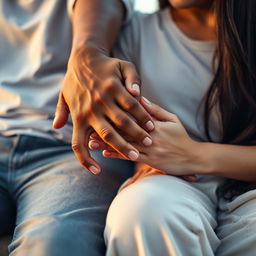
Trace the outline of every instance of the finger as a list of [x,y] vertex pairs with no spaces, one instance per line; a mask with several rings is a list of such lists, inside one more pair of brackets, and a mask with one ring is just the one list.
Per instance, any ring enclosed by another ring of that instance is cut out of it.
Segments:
[[120,62],[121,70],[122,75],[124,80],[125,80],[125,84],[126,88],[133,96],[138,97],[140,94],[140,84],[141,84],[139,76],[136,70],[134,65],[132,63],[123,61],[124,62]]
[[101,170],[100,166],[99,165],[91,156],[88,149],[88,144],[89,136],[90,132],[89,127],[85,127],[85,125],[81,126],[76,123],[74,123],[73,133],[72,140],[72,148],[74,152],[75,155],[83,167],[84,167],[94,174],[99,174]]
[[126,158],[122,156],[122,155],[115,151],[105,150],[103,150],[102,154],[104,157],[111,158],[121,159],[126,160]]
[[95,150],[104,150],[106,149],[111,150],[115,150],[107,144],[102,140],[98,140],[94,139],[88,142],[90,143],[88,144],[90,149]]
[[125,183],[124,186],[123,184],[119,190],[120,191],[121,191],[127,187],[134,183],[134,179],[133,181],[130,177]]
[[117,103],[120,105],[123,110],[127,111],[130,115],[136,119],[139,126],[144,128],[146,131],[150,131],[154,130],[154,126],[153,119],[151,116],[141,104],[126,91],[121,93],[117,99]]
[[152,103],[146,98],[145,97],[141,97],[140,102],[150,114],[158,120],[161,121],[168,121],[177,122],[177,117],[173,114],[160,107],[159,105]]
[[[123,157],[121,154],[116,151],[112,149],[106,149],[102,151],[102,155],[105,157],[112,158],[123,159],[127,160],[127,158]],[[140,153],[139,157],[135,160],[132,161],[139,162],[146,162],[147,158],[143,153]]]
[[95,132],[95,131],[91,133],[90,136],[91,139],[101,140],[100,136]]
[[118,108],[115,104],[113,104],[109,106],[108,111],[108,116],[117,129],[123,132],[122,133],[126,134],[129,138],[132,137],[139,144],[145,146],[150,146],[152,143],[152,139],[150,135],[143,129],[129,116],[122,110]]
[[62,93],[60,93],[55,113],[55,117],[53,121],[53,128],[58,129],[63,127],[66,123],[68,119],[69,114],[69,110],[68,106],[65,101],[63,97]]
[[118,133],[106,120],[104,121],[99,121],[99,119],[96,123],[96,120],[93,125],[94,125],[94,129],[104,142],[108,144],[108,145],[112,147],[124,157],[131,160],[135,160],[139,157],[139,153],[138,150],[129,143],[121,136]]
[[[120,129],[117,128],[115,129],[126,141],[131,143],[135,141],[129,136],[122,132]],[[90,139],[94,139],[96,140],[103,141],[99,135],[95,132],[92,132],[90,136]]]

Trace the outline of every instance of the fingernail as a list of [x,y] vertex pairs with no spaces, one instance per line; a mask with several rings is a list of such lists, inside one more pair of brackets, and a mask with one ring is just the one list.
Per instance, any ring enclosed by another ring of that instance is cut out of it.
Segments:
[[150,131],[152,131],[154,129],[154,125],[152,121],[148,121],[146,124],[146,128]]
[[136,91],[139,95],[140,93],[140,86],[138,84],[134,83],[133,85],[132,83],[132,90]]
[[92,142],[91,145],[93,148],[98,148],[100,146],[99,143],[95,142]]
[[132,150],[128,153],[128,157],[132,160],[136,160],[139,156],[139,155],[136,151]]
[[98,168],[94,166],[90,166],[89,168],[90,172],[92,172],[94,174],[99,174],[100,172]]
[[108,151],[104,151],[104,156],[108,156],[107,157],[111,156],[111,152]]
[[151,102],[147,99],[148,98],[142,97],[144,101],[147,105],[151,106]]
[[145,139],[144,137],[143,144],[146,146],[150,146],[152,144],[152,140],[148,137],[146,137]]

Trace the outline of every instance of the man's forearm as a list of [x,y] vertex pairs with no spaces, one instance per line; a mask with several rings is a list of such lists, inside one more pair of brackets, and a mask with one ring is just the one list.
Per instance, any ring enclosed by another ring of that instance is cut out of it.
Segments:
[[117,38],[124,16],[124,8],[122,2],[119,0],[77,0],[74,8],[73,21],[73,41],[72,52],[84,47],[91,46],[99,49],[108,54]]
[[256,146],[245,146],[227,145],[211,143],[205,143],[202,148],[201,154],[205,156],[202,157],[205,159],[204,164],[203,173],[241,180],[248,181],[256,181]]

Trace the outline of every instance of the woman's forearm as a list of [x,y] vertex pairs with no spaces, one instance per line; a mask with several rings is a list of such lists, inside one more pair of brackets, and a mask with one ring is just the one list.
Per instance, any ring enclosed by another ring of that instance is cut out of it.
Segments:
[[124,8],[122,2],[119,0],[77,0],[74,8],[73,21],[73,37],[72,52],[79,50],[84,47],[92,46],[104,52],[109,53],[112,47],[118,36],[124,15]]
[[201,155],[202,162],[201,167],[201,173],[214,175],[241,180],[248,181],[256,181],[256,146],[244,146],[228,145],[213,143],[203,143],[199,150]]

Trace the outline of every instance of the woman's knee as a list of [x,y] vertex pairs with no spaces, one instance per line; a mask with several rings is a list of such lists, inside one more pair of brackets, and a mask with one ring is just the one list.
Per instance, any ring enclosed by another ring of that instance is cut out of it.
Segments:
[[[111,251],[111,253],[119,248],[130,250],[139,247],[145,249],[150,247],[150,252],[156,248],[162,252],[170,254],[172,250],[177,252],[181,250],[186,253],[185,249],[180,249],[180,245],[185,241],[189,241],[193,248],[193,253],[197,253],[201,251],[201,245],[197,242],[202,239],[207,240],[206,229],[214,235],[214,232],[210,222],[206,217],[207,213],[203,212],[202,207],[197,207],[192,191],[187,190],[186,184],[178,180],[176,185],[176,179],[171,180],[169,185],[173,185],[173,189],[165,189],[162,185],[166,186],[167,183],[158,182],[152,178],[147,178],[143,181],[139,181],[127,188],[117,195],[110,208],[108,214],[105,232],[105,239]],[[154,254],[145,254],[149,256]]]
[[[108,213],[106,227],[105,231],[106,239],[110,236],[115,236],[121,239],[123,235],[127,239],[128,235],[133,236],[137,232],[136,229],[147,230],[152,233],[157,232],[164,227],[172,228],[172,224],[174,227],[179,221],[180,225],[188,223],[192,213],[195,214],[180,198],[171,194],[168,195],[167,189],[164,193],[158,183],[143,181],[139,181],[120,192],[114,200],[111,205]],[[188,218],[187,222],[183,220]]]

